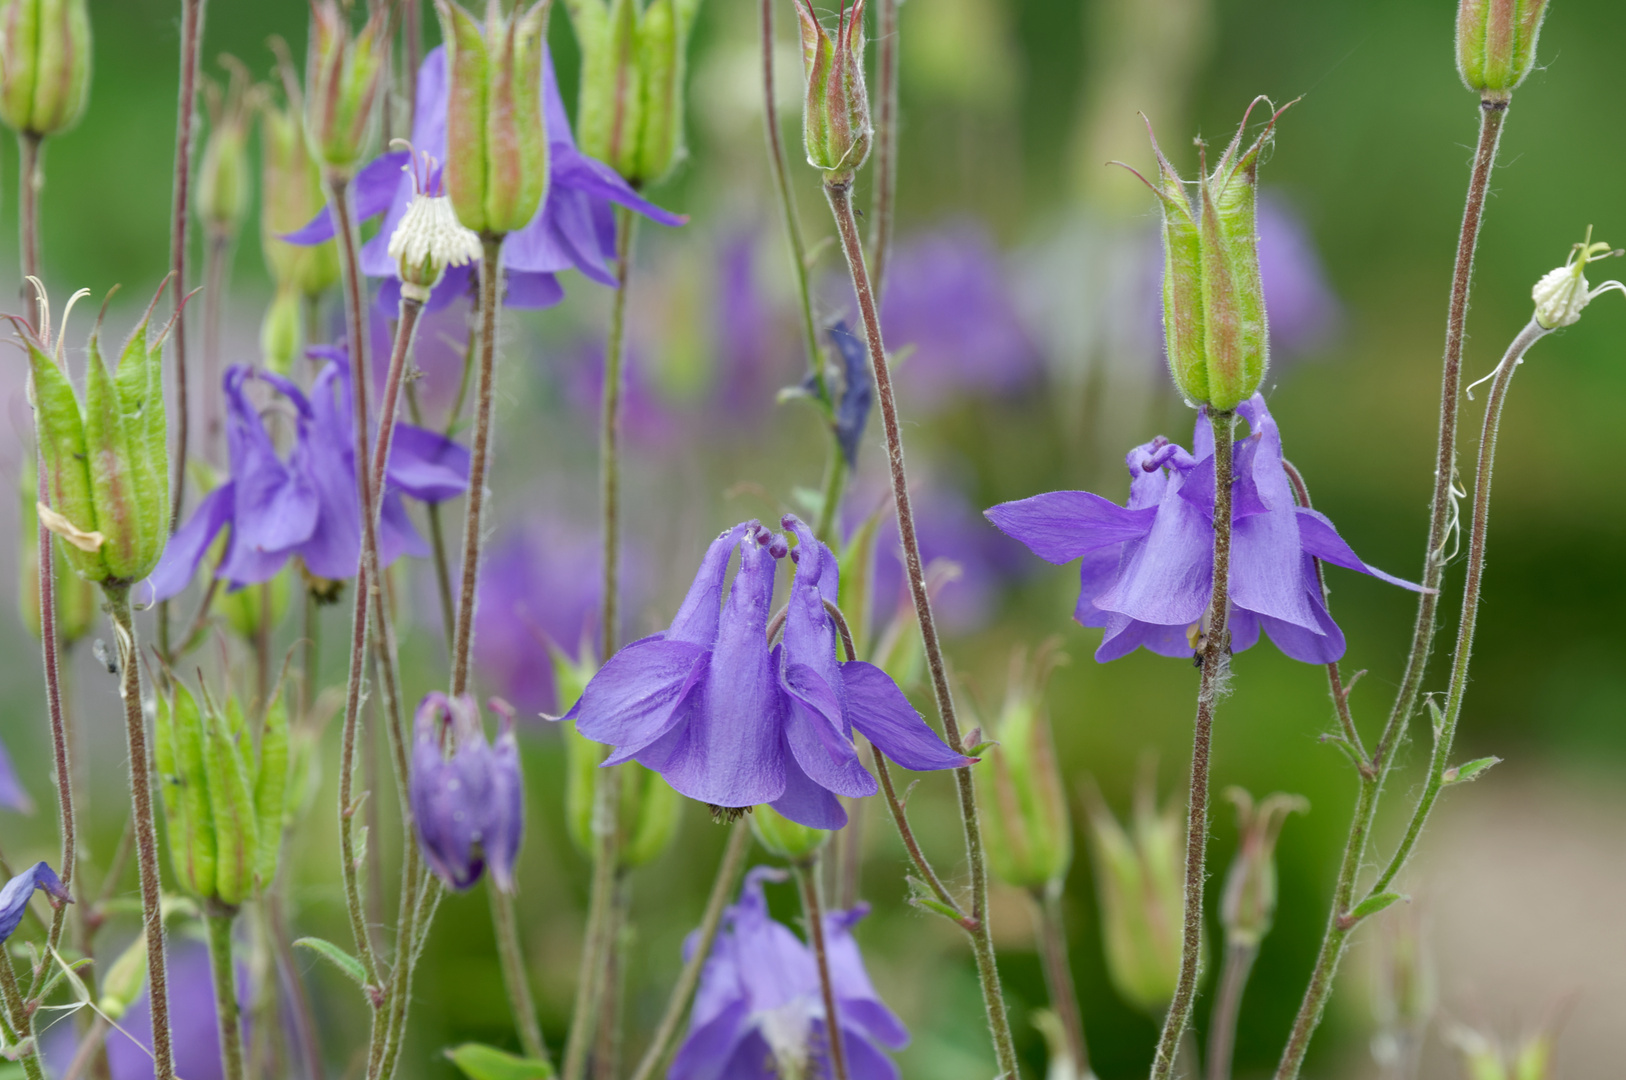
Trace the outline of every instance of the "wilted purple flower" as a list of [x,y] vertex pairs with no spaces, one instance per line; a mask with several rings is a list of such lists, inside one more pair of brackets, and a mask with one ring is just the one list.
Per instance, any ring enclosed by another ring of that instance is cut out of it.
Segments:
[[0,944],[4,943],[16,930],[22,919],[33,892],[37,889],[44,891],[52,898],[53,905],[73,902],[71,897],[56,874],[46,862],[41,861],[9,880],[0,890]]
[[[1054,492],[992,507],[986,515],[996,526],[1051,563],[1061,564],[1082,557],[1081,594],[1074,617],[1082,624],[1107,630],[1095,657],[1104,663],[1142,647],[1166,656],[1189,656],[1212,595],[1214,476],[1212,429],[1204,412],[1195,424],[1194,455],[1160,437],[1129,452],[1131,487],[1127,509],[1086,491]],[[1251,434],[1235,443],[1229,627],[1233,652],[1252,647],[1263,629],[1287,656],[1304,662],[1327,663],[1343,656],[1344,637],[1325,608],[1314,559],[1365,573],[1412,590],[1420,588],[1361,562],[1322,513],[1296,506],[1282,460],[1281,436],[1259,393],[1236,410],[1250,422]]]
[[[353,425],[347,357],[343,348],[319,347],[310,354],[328,359],[306,396],[293,381],[239,365],[227,369],[223,382],[228,409],[227,436],[231,478],[201,501],[190,520],[175,533],[148,582],[154,603],[183,591],[219,531],[231,525],[231,536],[217,574],[235,588],[272,579],[291,556],[300,556],[311,575],[338,581],[354,576],[358,568],[362,525],[355,480]],[[403,493],[427,501],[444,501],[467,489],[469,451],[444,436],[409,424],[396,423],[381,510],[380,554],[385,566],[403,554],[427,556],[428,549],[411,524],[400,497]],[[295,413],[296,437],[287,461],[283,460],[246,390],[250,378],[259,378],[277,389]]]
[[[739,903],[729,908],[702,973],[692,1012],[688,1036],[673,1060],[667,1080],[768,1080],[790,1076],[827,1080],[833,1075],[828,1057],[827,1025],[816,959],[810,950],[790,929],[770,918],[763,892],[763,882],[783,879],[785,872],[760,866],[747,874]],[[852,910],[830,912],[824,919],[826,950],[850,1080],[896,1080],[900,1071],[882,1049],[902,1050],[910,1036],[894,1013],[880,999],[867,974],[851,928],[869,912],[862,903]],[[692,935],[684,947],[688,956],[697,943]]]
[[477,705],[468,694],[453,698],[435,691],[425,696],[417,710],[409,792],[420,847],[434,872],[456,891],[471,888],[489,862],[497,886],[505,892],[513,892],[513,871],[523,833],[523,791],[512,707],[497,698],[488,703],[500,716],[496,742],[488,744]]
[[[555,274],[572,268],[605,285],[617,285],[611,265],[616,249],[613,204],[625,206],[664,225],[678,226],[686,220],[640,198],[613,169],[582,154],[576,147],[549,55],[545,49],[542,92],[549,149],[549,184],[537,214],[524,228],[507,236],[502,249],[506,306],[539,309],[557,304],[564,296]],[[412,199],[412,178],[401,171],[409,155],[404,151],[384,154],[359,171],[352,186],[357,220],[385,213],[383,225],[361,251],[362,272],[385,280],[377,302],[392,313],[400,300],[396,261],[387,254],[388,241]],[[412,142],[415,150],[444,162],[447,151],[447,83],[444,45],[430,52],[419,67]],[[433,291],[428,307],[435,308],[469,292],[474,266],[451,267]],[[318,244],[335,235],[329,210],[325,208],[309,225],[283,238],[295,244]],[[438,183],[438,173],[430,177],[431,186]]]
[[[789,819],[814,828],[840,829],[847,817],[836,796],[865,797],[879,790],[852,746],[854,728],[906,769],[925,770],[957,767],[972,763],[943,745],[884,671],[865,662],[836,660],[834,626],[823,604],[839,595],[836,557],[794,517],[783,522],[800,540],[782,644],[771,647],[766,634],[778,560],[790,553],[787,541],[753,521],[734,526],[711,544],[688,594],[669,629],[625,646],[596,674],[568,716],[583,736],[615,747],[605,765],[633,759],[658,772],[680,793],[721,810],[741,810],[764,802]],[[740,551],[740,565],[724,603],[724,578],[735,547]]]
[[21,813],[31,813],[34,805],[31,798],[23,787],[16,773],[9,754],[3,743],[0,743],[0,805]]

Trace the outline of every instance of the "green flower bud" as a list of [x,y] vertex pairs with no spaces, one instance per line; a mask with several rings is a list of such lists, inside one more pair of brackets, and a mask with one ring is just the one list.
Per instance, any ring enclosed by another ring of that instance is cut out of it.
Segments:
[[297,287],[279,283],[262,322],[260,340],[263,361],[267,368],[281,375],[287,375],[293,366],[293,361],[300,353],[304,338],[302,298]]
[[72,128],[82,116],[88,100],[92,60],[91,34],[86,0],[5,0],[0,5],[0,121],[18,132],[39,137],[56,134]]
[[154,759],[161,792],[171,862],[176,879],[184,890],[196,896],[213,895],[216,872],[216,843],[204,756],[204,717],[189,689],[177,680],[173,680],[171,694],[158,694],[154,730]]
[[[650,862],[664,852],[674,838],[681,811],[681,798],[660,776],[635,761],[617,766],[620,779],[620,800],[618,824],[621,831],[620,860],[623,867],[631,870]],[[566,825],[571,840],[584,855],[591,856],[595,848],[592,824],[594,804],[605,748],[577,733],[573,722],[560,725],[567,756],[566,800]],[[572,706],[597,668],[590,649],[584,649],[583,659],[574,661],[557,649],[551,650],[558,704],[563,711]]]
[[789,820],[767,805],[760,805],[753,808],[749,818],[752,833],[766,851],[793,863],[805,863],[823,847],[831,835],[829,831],[814,828]]
[[1258,161],[1282,110],[1277,110],[1256,140],[1244,150],[1242,143],[1248,115],[1214,169],[1199,176],[1196,205],[1189,199],[1188,184],[1170,165],[1153,136],[1152,142],[1159,166],[1157,184],[1145,181],[1163,205],[1165,254],[1163,292],[1166,354],[1174,382],[1189,403],[1227,413],[1252,396],[1262,382],[1268,365],[1268,334],[1257,252],[1255,215]]
[[147,975],[148,961],[145,934],[138,934],[132,942],[102,974],[99,987],[98,1009],[108,1020],[116,1022],[123,1018],[130,1006],[143,990]]
[[1287,816],[1294,812],[1308,812],[1309,803],[1300,796],[1279,793],[1271,795],[1256,805],[1245,790],[1233,786],[1225,794],[1236,804],[1240,837],[1238,849],[1227,876],[1221,900],[1220,921],[1225,930],[1227,944],[1257,947],[1271,927],[1276,903],[1276,876],[1273,855],[1279,831]]
[[221,62],[231,70],[229,86],[224,92],[215,82],[206,82],[204,88],[210,127],[198,168],[195,192],[195,210],[210,238],[234,239],[251,204],[250,167],[247,152],[249,124],[257,93],[249,89],[247,71],[235,58],[223,57]]
[[978,770],[976,792],[986,832],[989,865],[995,876],[1008,884],[1036,891],[1064,878],[1072,861],[1072,834],[1066,794],[1058,771],[1049,722],[1044,710],[1043,694],[1051,670],[1068,659],[1058,651],[1059,642],[1055,638],[1042,645],[1030,663],[1024,648],[1013,654],[1006,698],[997,723],[984,731],[984,737],[996,741],[984,754],[985,770]]
[[484,32],[470,14],[451,0],[435,0],[447,49],[448,82],[446,188],[459,220],[466,227],[484,235],[503,235],[526,226],[540,207],[548,182],[548,147],[541,102],[541,78],[550,0],[539,0],[521,14],[504,19],[497,4],[490,4]]
[[639,186],[661,180],[686,154],[683,138],[685,57],[699,0],[650,0],[640,12],[636,0],[565,0],[583,58],[576,136],[583,152],[612,166],[633,185]]
[[353,32],[348,19],[349,2],[342,5],[335,0],[313,0],[306,71],[305,128],[310,148],[319,165],[349,176],[367,151],[377,103],[387,72],[389,4],[372,3],[370,16],[359,32]]
[[[18,569],[19,573],[19,613],[25,626],[37,640],[41,635],[39,596],[39,566],[36,530],[38,521],[36,514],[37,490],[35,466],[31,460],[26,463],[20,476],[19,491],[21,502]],[[62,646],[71,645],[86,635],[96,620],[98,604],[95,589],[69,569],[62,539],[56,538],[53,560],[53,574],[57,637]]]
[[1546,12],[1547,0],[1460,0],[1457,23],[1456,53],[1458,70],[1465,84],[1489,103],[1505,103],[1533,66],[1539,32]]
[[86,581],[117,584],[145,579],[156,565],[167,543],[169,520],[169,475],[161,365],[162,343],[169,326],[153,334],[149,324],[161,290],[122,350],[116,373],[108,372],[94,331],[90,339],[83,409],[63,366],[61,333],[51,342],[48,301],[40,300],[42,335],[16,322],[31,360],[31,391],[39,440],[46,467],[48,504],[40,502],[40,519],[63,540],[70,565]]
[[315,297],[336,283],[339,276],[337,249],[332,239],[316,246],[291,245],[279,238],[304,226],[325,206],[319,165],[312,155],[303,128],[301,94],[285,44],[275,37],[271,42],[278,55],[280,73],[289,105],[280,109],[266,95],[260,102],[261,160],[261,242],[268,269],[280,292],[289,287],[302,297]]
[[245,642],[256,642],[262,630],[269,632],[279,626],[287,611],[291,592],[289,573],[285,571],[264,583],[233,590],[217,590],[213,603],[214,612],[224,617],[232,632]]
[[1179,807],[1172,801],[1161,811],[1156,807],[1153,772],[1148,767],[1137,784],[1130,832],[1120,826],[1092,782],[1084,791],[1092,839],[1104,945],[1109,975],[1123,999],[1150,1015],[1161,1016],[1174,996],[1181,962],[1183,920],[1185,833]]
[[818,20],[810,0],[800,0],[797,9],[804,62],[805,99],[804,108],[804,142],[809,164],[824,171],[826,183],[848,184],[869,155],[873,131],[864,77],[863,0],[856,0],[851,9],[842,8],[833,40]]

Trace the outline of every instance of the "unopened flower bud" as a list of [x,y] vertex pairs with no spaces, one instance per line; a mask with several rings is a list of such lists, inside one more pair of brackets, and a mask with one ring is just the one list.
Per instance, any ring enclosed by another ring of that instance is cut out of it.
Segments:
[[472,887],[489,863],[496,886],[507,893],[514,890],[513,870],[523,834],[523,792],[513,710],[498,698],[489,703],[499,714],[498,737],[488,743],[477,704],[467,695],[451,698],[438,692],[427,695],[417,709],[409,791],[419,845],[432,870],[454,889],[462,891]]
[[1457,24],[1456,53],[1458,70],[1465,84],[1488,102],[1505,103],[1533,66],[1540,27],[1546,12],[1547,0],[1460,0]]
[[294,359],[300,354],[303,341],[303,328],[302,297],[296,287],[279,283],[262,321],[260,339],[262,361],[267,369],[285,377],[292,368]]
[[1065,791],[1057,766],[1049,722],[1044,710],[1043,694],[1051,670],[1066,659],[1054,639],[1042,645],[1030,664],[1025,650],[1018,649],[1012,659],[1008,690],[998,722],[986,736],[995,742],[985,753],[985,765],[976,778],[976,792],[987,835],[989,866],[1002,882],[1035,891],[1064,878],[1070,866],[1072,855],[1071,825]]
[[247,154],[250,121],[257,93],[249,90],[247,73],[239,61],[228,57],[221,60],[231,71],[230,81],[225,92],[214,82],[205,83],[205,92],[210,128],[198,169],[194,208],[211,239],[234,239],[251,204],[250,165]]
[[319,164],[347,176],[365,155],[379,97],[387,71],[388,4],[372,3],[370,16],[359,32],[352,32],[348,15],[350,5],[331,0],[313,0],[306,71],[305,124],[309,144]]
[[539,0],[523,12],[504,18],[498,5],[490,4],[485,29],[454,0],[435,0],[446,46],[448,93],[445,186],[461,224],[483,235],[503,235],[528,225],[540,206],[548,183],[548,149],[541,90],[547,20],[551,7],[548,0]]
[[635,0],[565,0],[583,56],[577,138],[583,152],[612,166],[637,187],[661,179],[686,154],[683,142],[683,94],[686,50],[699,0],[652,0],[640,11]]
[[802,863],[809,859],[823,847],[831,835],[829,831],[814,828],[789,820],[768,805],[760,805],[755,807],[749,818],[752,833],[766,851],[793,863]]
[[94,331],[88,346],[87,380],[82,408],[62,362],[62,332],[52,338],[48,304],[40,287],[40,334],[17,322],[31,361],[31,393],[40,447],[45,463],[48,499],[37,506],[41,522],[63,539],[69,564],[87,581],[120,586],[146,578],[157,564],[167,542],[169,522],[169,476],[161,366],[162,343],[169,327],[153,332],[150,321],[161,290],[122,350],[116,373],[107,370]]
[[1289,813],[1308,811],[1308,802],[1299,796],[1276,793],[1256,805],[1245,790],[1233,787],[1225,793],[1236,804],[1240,837],[1239,846],[1227,876],[1221,900],[1220,921],[1225,930],[1227,944],[1256,948],[1271,928],[1276,902],[1276,874],[1273,855],[1280,829]]
[[449,199],[443,194],[437,162],[425,153],[421,162],[409,161],[408,167],[413,173],[414,196],[388,242],[387,253],[397,264],[402,296],[421,304],[427,302],[431,292],[448,267],[466,265],[481,258],[482,246],[479,236],[460,223]]
[[281,39],[272,38],[288,103],[286,108],[276,106],[266,96],[260,104],[261,156],[261,241],[268,268],[279,289],[292,288],[301,297],[315,297],[338,281],[339,271],[336,244],[332,240],[309,246],[293,245],[280,238],[308,223],[325,205],[319,165],[311,153],[301,118],[301,93],[288,51]]
[[869,155],[873,132],[864,74],[863,0],[856,0],[849,10],[843,2],[833,39],[818,20],[811,0],[800,0],[797,7],[804,63],[804,142],[809,164],[824,171],[826,183],[848,184]]
[[1103,941],[1109,975],[1123,999],[1150,1015],[1160,1016],[1173,998],[1181,966],[1185,832],[1178,807],[1172,802],[1161,811],[1156,807],[1153,772],[1147,767],[1137,783],[1130,831],[1124,831],[1092,783],[1084,789],[1095,858],[1097,888],[1101,906]]
[[38,137],[60,133],[76,125],[85,110],[91,78],[92,46],[86,0],[5,0],[0,5],[0,120],[17,132]]
[[1214,169],[1199,176],[1194,206],[1185,180],[1175,171],[1152,138],[1159,168],[1157,182],[1146,182],[1162,203],[1165,253],[1163,287],[1165,349],[1173,380],[1188,403],[1227,413],[1254,394],[1262,382],[1268,365],[1268,332],[1256,244],[1257,168],[1261,152],[1270,140],[1279,109],[1252,144],[1243,146],[1248,114]]
[[1607,281],[1595,288],[1590,287],[1584,272],[1589,261],[1622,254],[1621,250],[1612,250],[1608,243],[1590,241],[1592,231],[1589,225],[1584,241],[1574,246],[1564,265],[1550,271],[1539,280],[1532,290],[1532,298],[1535,304],[1534,320],[1544,329],[1550,330],[1568,326],[1578,321],[1582,311],[1590,301],[1605,292],[1613,290],[1626,293],[1626,286],[1618,281]]
[[111,1021],[119,1021],[143,990],[147,976],[148,962],[145,934],[138,934],[130,944],[103,973],[98,987],[99,993],[98,1010]]

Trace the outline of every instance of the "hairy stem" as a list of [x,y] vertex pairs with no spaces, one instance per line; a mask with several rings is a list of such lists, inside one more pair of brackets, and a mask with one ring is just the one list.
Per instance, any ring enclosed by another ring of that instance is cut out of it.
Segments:
[[620,503],[620,476],[621,403],[624,379],[623,369],[627,303],[637,217],[624,207],[617,207],[617,288],[612,301],[604,361],[599,458],[601,489],[603,587],[601,602],[601,657],[605,662],[616,652],[619,624],[619,569],[621,524]]
[[152,768],[141,698],[140,655],[129,599],[129,584],[106,582],[103,586],[117,641],[121,679],[120,694],[124,705],[134,833],[136,844],[144,930],[147,945],[149,1001],[153,1042],[155,1080],[175,1080],[167,979],[164,927],[160,903],[161,879],[151,782]]
[[1192,758],[1188,810],[1182,949],[1180,970],[1175,992],[1162,1030],[1151,1073],[1153,1080],[1166,1080],[1173,1075],[1180,1043],[1191,1016],[1199,974],[1209,817],[1209,779],[1212,726],[1216,702],[1229,673],[1229,640],[1227,628],[1232,521],[1232,455],[1235,413],[1221,413],[1210,416],[1213,433],[1215,473],[1213,591],[1200,646],[1201,668]]
[[221,459],[223,424],[223,397],[219,383],[222,314],[229,275],[233,238],[230,231],[212,228],[207,231],[207,243],[205,249],[205,285],[203,300],[202,396],[204,426],[202,449],[205,460],[218,466]]
[[663,1065],[689,1007],[697,987],[702,969],[710,955],[725,909],[739,882],[752,843],[749,827],[743,820],[729,826],[731,833],[700,924],[694,950],[686,961],[653,1037],[631,1080],[654,1080]]
[[1236,1029],[1243,993],[1258,950],[1257,944],[1229,942],[1226,949],[1226,956],[1213,1011],[1209,1023],[1207,1062],[1207,1080],[1230,1080]]
[[518,1035],[526,1056],[545,1061],[548,1056],[530,986],[524,951],[521,945],[512,897],[488,880],[486,889],[490,903],[499,960]]
[[176,414],[176,442],[175,471],[172,488],[171,531],[178,524],[184,503],[189,429],[189,406],[185,322],[182,310],[186,294],[189,212],[196,91],[205,4],[205,0],[181,0],[180,70],[171,212],[170,263],[173,306],[176,316],[172,337],[175,362]]
[[848,1080],[848,1070],[838,1004],[829,964],[818,872],[818,858],[816,854],[806,862],[793,865],[793,870],[800,892],[808,936],[818,971],[825,1021],[825,1041],[831,1080]]
[[898,71],[899,9],[900,0],[880,0],[877,15],[876,68],[879,90],[874,126],[873,198],[870,225],[869,254],[875,293],[878,300],[884,296],[886,284],[885,272],[893,233],[898,147],[899,79]]
[[1067,1051],[1073,1063],[1076,1076],[1083,1078],[1092,1077],[1080,1008],[1070,966],[1065,924],[1061,906],[1062,882],[1058,880],[1043,888],[1032,891],[1042,966],[1051,1006],[1059,1019]]
[[600,990],[599,1020],[591,1070],[594,1080],[618,1080],[623,1039],[622,1012],[628,939],[631,932],[630,919],[632,874],[624,868],[618,875],[606,931],[609,942]]
[[619,871],[619,839],[620,767],[597,771],[592,817],[594,871],[589,896],[589,906],[571,1024],[568,1034],[561,1077],[565,1080],[583,1080],[595,1036],[613,933],[612,913]]
[[237,912],[236,908],[213,901],[205,901],[205,919],[223,1076],[224,1080],[241,1080],[245,1077],[240,1014],[232,952],[232,934]]
[[[862,315],[886,438],[897,520],[905,557],[906,569],[936,704],[950,747],[963,754],[964,748],[926,585],[910,500],[899,419],[875,300],[866,271],[863,249],[846,185],[827,181],[824,189],[838,229]],[[1002,1076],[1014,1080],[1019,1074],[1015,1045],[1000,984],[987,912],[988,879],[976,801],[969,771],[964,768],[955,770],[970,875],[973,925],[969,929],[995,1053]]]
[[[9,1025],[18,1042],[32,1037],[32,1019],[25,1004],[9,955],[0,955],[0,997],[9,1016]],[[20,1063],[28,1080],[45,1080],[37,1038],[32,1040],[20,1056]]]

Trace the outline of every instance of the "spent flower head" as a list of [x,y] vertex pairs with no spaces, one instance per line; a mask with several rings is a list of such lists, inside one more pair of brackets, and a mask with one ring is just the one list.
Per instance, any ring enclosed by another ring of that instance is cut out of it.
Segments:
[[1584,274],[1589,262],[1623,254],[1623,249],[1613,249],[1609,243],[1591,241],[1592,228],[1589,224],[1584,240],[1574,245],[1564,265],[1551,270],[1540,279],[1532,289],[1532,298],[1535,304],[1535,320],[1544,329],[1550,330],[1572,325],[1579,320],[1582,311],[1595,297],[1612,290],[1626,293],[1626,284],[1611,279],[1592,289]]
[[1275,844],[1287,816],[1294,812],[1308,813],[1309,804],[1302,796],[1276,793],[1256,803],[1245,789],[1233,786],[1225,793],[1236,806],[1240,839],[1236,854],[1227,875],[1221,901],[1220,919],[1228,943],[1256,947],[1271,928],[1276,902]]
[[[429,300],[433,287],[439,282],[448,267],[467,265],[482,258],[482,246],[479,236],[460,222],[450,200],[444,193],[438,162],[425,152],[417,161],[409,159],[403,170],[412,174],[414,193],[413,199],[388,240],[387,254],[396,261],[403,298],[423,304]],[[412,146],[405,140],[394,140],[391,145],[403,144],[411,154]]]

